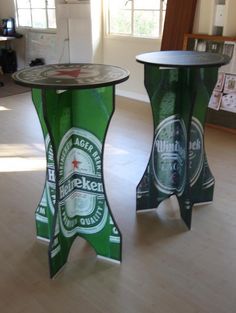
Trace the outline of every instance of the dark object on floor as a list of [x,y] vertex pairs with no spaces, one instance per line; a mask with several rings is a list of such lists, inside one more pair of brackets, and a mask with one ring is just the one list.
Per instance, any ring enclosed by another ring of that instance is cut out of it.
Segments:
[[17,69],[17,62],[16,53],[14,50],[10,49],[2,49],[1,52],[1,57],[0,64],[1,62],[2,71],[5,73],[14,73]]
[[40,65],[44,65],[45,64],[44,59],[40,58],[36,58],[34,61],[33,59],[29,65],[31,66],[31,67]]

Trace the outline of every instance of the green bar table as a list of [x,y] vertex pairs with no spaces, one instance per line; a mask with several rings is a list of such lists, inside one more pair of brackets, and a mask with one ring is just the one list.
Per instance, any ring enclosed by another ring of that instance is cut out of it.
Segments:
[[89,242],[99,256],[116,261],[121,261],[121,234],[111,213],[106,195],[103,176],[103,163],[104,143],[109,123],[114,112],[115,96],[115,85],[128,79],[130,72],[115,66],[96,64],[57,64],[24,69],[12,75],[16,83],[32,88],[32,98],[42,127],[46,148],[47,172],[45,186],[42,198],[36,210],[36,221],[37,237],[49,241],[49,254],[50,274],[51,278],[65,265],[73,242],[78,235]]
[[187,51],[161,51],[141,54],[135,59],[144,65],[144,74],[145,86],[150,99],[154,125],[154,138],[150,158],[146,169],[136,191],[136,207],[137,211],[156,208],[161,202],[172,195],[176,195],[179,204],[181,217],[189,229],[191,228],[192,205],[199,204],[213,201],[214,179],[209,168],[204,147],[204,127],[209,98],[214,87],[217,77],[218,67],[229,62],[229,57],[211,53]]

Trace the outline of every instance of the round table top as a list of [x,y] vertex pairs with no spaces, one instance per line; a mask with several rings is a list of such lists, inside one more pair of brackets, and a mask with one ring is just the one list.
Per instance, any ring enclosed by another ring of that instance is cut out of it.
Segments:
[[128,79],[129,77],[129,72],[122,68],[110,65],[96,64],[86,64],[58,64],[38,66],[28,68],[18,71],[11,76],[17,84],[34,88],[43,88],[66,89],[81,89],[101,87],[118,84]]
[[157,65],[165,67],[208,67],[221,66],[228,63],[230,61],[230,57],[225,55],[214,53],[205,52],[189,51],[159,51],[157,52],[146,53],[136,56],[136,60],[141,63],[148,64]]

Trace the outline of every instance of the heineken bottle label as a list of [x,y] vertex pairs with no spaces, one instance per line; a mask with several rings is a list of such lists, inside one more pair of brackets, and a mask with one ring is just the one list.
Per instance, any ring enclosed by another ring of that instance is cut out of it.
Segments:
[[[39,227],[37,228],[40,228],[40,223],[47,224],[48,224],[47,207],[47,199],[46,190],[44,189],[42,197],[38,206],[36,210],[36,223],[37,223]],[[48,237],[48,236],[44,234],[44,235],[41,234],[40,236],[38,233],[38,236],[43,237]]]
[[[162,121],[157,127],[156,132],[152,157],[152,162],[155,185],[162,192],[166,194],[171,194],[175,192],[179,195],[182,195],[186,177],[186,154],[187,134],[184,122],[178,115],[173,115]],[[204,161],[203,132],[203,128],[200,122],[197,118],[193,117],[192,119],[190,131],[189,152],[189,167],[190,187],[194,186],[198,179],[203,169]]]
[[59,240],[60,228],[58,218],[58,214],[55,221],[54,237],[53,238],[51,251],[50,252],[51,258],[55,258],[61,251],[62,249],[63,251],[62,246]]
[[197,118],[193,117],[192,120],[190,133],[189,152],[189,167],[190,183],[191,187],[196,183],[202,171],[204,162],[203,132],[203,128],[201,124]]
[[111,236],[110,234],[109,239],[110,243],[120,244],[120,235],[118,230],[114,223],[112,218],[111,217],[110,215],[109,222],[111,229]]
[[98,138],[86,130],[78,128],[71,128],[62,139],[58,151],[59,181],[59,217],[60,227],[65,237],[71,237],[78,233],[87,234],[97,233],[103,229],[108,217],[108,210],[104,194],[102,179],[101,175],[102,167],[101,153],[102,145]]
[[45,143],[47,163],[47,174],[44,191],[39,205],[36,210],[36,219],[37,237],[45,240],[49,240],[52,220],[55,210],[54,206],[55,206],[56,195],[55,180],[55,170],[53,154],[52,147],[49,135],[45,136]]
[[152,155],[152,164],[153,168],[154,182],[158,190],[166,194],[171,194],[177,192],[180,196],[184,190],[184,186],[186,174],[186,141],[187,137],[186,130],[183,120],[179,115],[172,115],[161,122],[158,126],[155,132],[155,137]]
[[147,196],[149,195],[150,183],[150,177],[149,164],[145,172],[139,185],[137,189],[137,198],[141,198],[145,196]]
[[212,175],[212,174],[208,165],[208,163],[206,159],[204,159],[203,174],[204,178],[203,179],[203,189],[208,189],[215,185],[215,180],[213,176]]
[[49,135],[47,135],[45,139],[46,148],[47,164],[47,170],[46,189],[47,191],[49,208],[52,215],[54,215],[54,213],[55,209],[54,209],[56,198],[56,193],[55,180],[56,182],[55,175],[55,167],[53,153],[52,147]]

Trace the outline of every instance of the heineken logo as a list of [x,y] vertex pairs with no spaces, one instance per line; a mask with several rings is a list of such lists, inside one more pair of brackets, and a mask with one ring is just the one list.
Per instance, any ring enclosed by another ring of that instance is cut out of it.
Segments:
[[173,143],[166,140],[158,140],[157,138],[156,144],[156,148],[158,153],[180,153],[182,154],[184,152],[182,147],[179,141],[175,140]]
[[60,200],[63,200],[76,190],[83,192],[90,193],[95,195],[99,195],[103,196],[103,186],[98,177],[94,176],[81,176],[77,174],[75,174],[71,176],[71,177],[67,179],[65,183],[60,186]]
[[55,65],[38,66],[33,68],[21,70],[14,74],[14,79],[23,83],[27,84],[52,86],[54,85],[59,86],[66,85],[73,86],[93,84],[101,84],[114,82],[128,78],[129,72],[119,67],[101,64],[53,64]]
[[180,195],[183,191],[186,173],[185,163],[186,159],[186,138],[187,138],[185,126],[183,121],[178,115],[174,115],[167,118],[160,123],[157,128],[155,133],[155,137],[152,156],[152,162],[154,178],[154,182],[157,188],[164,193],[169,194],[176,192]]
[[101,172],[102,168],[101,153],[102,146],[100,141],[92,134],[84,129],[72,128],[65,135],[61,141],[58,151],[59,181],[59,217],[62,230],[65,237],[70,237],[78,233],[88,234],[98,232],[103,228],[106,222],[108,214],[108,210],[105,199],[104,194]]
[[[162,121],[158,126],[156,130],[152,158],[152,164],[155,184],[158,189],[164,193],[169,194],[176,192],[180,195],[182,194],[186,177],[186,154],[187,134],[185,125],[182,119],[177,115],[173,115]],[[196,182],[202,170],[204,161],[203,136],[203,129],[201,124],[197,119],[193,117],[192,120],[190,132],[189,153],[189,165],[190,185],[193,186]]]

